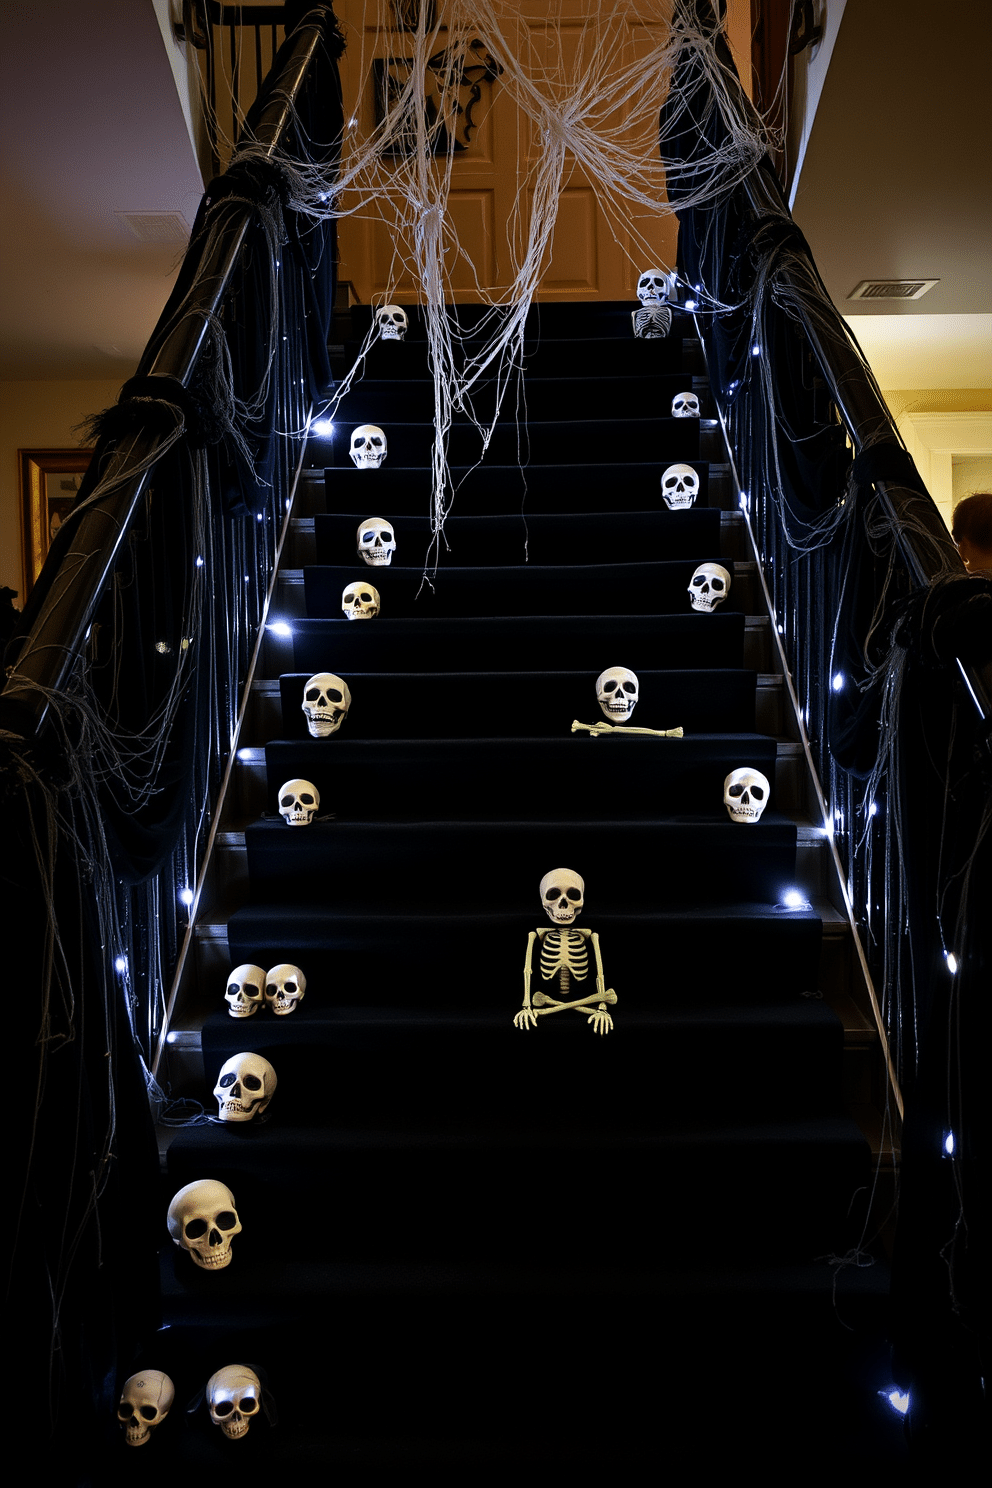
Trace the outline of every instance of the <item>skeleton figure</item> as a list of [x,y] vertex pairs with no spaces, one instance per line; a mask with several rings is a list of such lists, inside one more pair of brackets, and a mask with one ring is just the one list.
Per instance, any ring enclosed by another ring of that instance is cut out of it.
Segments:
[[305,684],[302,709],[307,719],[308,730],[312,737],[321,738],[329,737],[337,732],[347,715],[351,705],[351,695],[347,684],[335,674],[321,673],[311,677]]
[[726,599],[731,586],[730,573],[723,566],[713,562],[707,562],[698,566],[692,576],[688,590],[693,609],[702,613],[712,613],[716,607]]
[[[522,1008],[514,1017],[515,1027],[526,1030],[537,1027],[537,1018],[570,1009],[579,1011],[597,1034],[605,1035],[613,1029],[613,1021],[606,1009],[617,1001],[615,991],[606,988],[598,934],[587,929],[573,928],[573,922],[584,906],[584,882],[580,875],[565,867],[547,873],[542,879],[540,889],[542,903],[555,928],[529,932],[524,971],[524,996]],[[561,1001],[539,989],[531,994],[534,942],[539,944],[539,968],[542,981],[556,981]],[[591,943],[595,964],[595,992],[570,997],[573,982],[582,983],[589,977],[589,947]]]
[[137,1446],[147,1443],[153,1430],[164,1421],[174,1401],[174,1384],[167,1374],[158,1370],[146,1370],[127,1378],[117,1410],[117,1417],[123,1427],[127,1446]]
[[387,455],[387,441],[383,430],[376,425],[364,424],[356,427],[352,434],[349,453],[353,462],[358,469],[378,469]]
[[700,414],[699,398],[695,393],[687,392],[676,393],[672,403],[671,413],[674,418],[698,418]]
[[659,304],[647,304],[632,313],[632,324],[635,337],[642,339],[665,339],[670,332],[672,321],[672,312],[669,307]]
[[233,1195],[228,1187],[219,1180],[197,1180],[184,1186],[173,1197],[168,1208],[167,1223],[170,1236],[176,1245],[190,1254],[194,1263],[201,1269],[215,1271],[226,1268],[232,1259],[232,1239],[242,1231]]
[[381,307],[376,313],[376,322],[381,340],[387,340],[400,341],[404,340],[408,330],[409,323],[407,314],[403,308],[396,305],[390,304]]
[[636,674],[624,667],[611,667],[601,673],[596,683],[597,700],[604,716],[610,722],[623,722],[630,719],[638,700],[639,692],[639,682]]
[[243,1437],[248,1431],[252,1419],[258,1413],[261,1403],[261,1383],[255,1372],[245,1365],[229,1365],[219,1370],[209,1378],[206,1388],[206,1395],[213,1424],[220,1427],[226,1437],[233,1440]]
[[246,1122],[265,1113],[277,1086],[276,1072],[268,1060],[255,1053],[244,1052],[233,1056],[221,1067],[213,1094],[218,1103],[218,1120],[225,1122]]
[[342,610],[348,620],[376,618],[380,611],[380,598],[378,590],[374,586],[358,581],[345,586],[342,597]]
[[364,519],[357,530],[357,551],[368,566],[389,566],[397,546],[394,529],[391,524],[378,517]]
[[661,477],[661,485],[662,495],[666,505],[671,510],[688,509],[693,505],[698,495],[700,484],[700,477],[692,466],[682,463],[676,463],[666,468]]
[[731,772],[726,778],[724,784],[724,803],[733,821],[738,823],[755,822],[761,817],[770,797],[770,787],[767,778],[760,772],[749,767],[740,767]]

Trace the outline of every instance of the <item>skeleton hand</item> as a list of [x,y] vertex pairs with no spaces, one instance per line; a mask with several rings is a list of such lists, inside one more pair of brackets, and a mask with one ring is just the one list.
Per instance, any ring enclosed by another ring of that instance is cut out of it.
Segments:
[[613,1025],[612,1017],[606,1010],[605,1004],[601,1004],[587,1019],[587,1023],[592,1025],[594,1032],[604,1036],[612,1031]]
[[537,1024],[537,1015],[531,1007],[523,1007],[514,1017],[514,1026],[520,1029],[536,1028]]

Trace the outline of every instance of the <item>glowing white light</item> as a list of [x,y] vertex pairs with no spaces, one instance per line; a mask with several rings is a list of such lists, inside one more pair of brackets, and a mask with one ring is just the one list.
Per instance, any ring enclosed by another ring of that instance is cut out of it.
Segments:
[[127,968],[127,959],[123,956],[118,956],[115,961],[115,970],[120,974],[126,973]]
[[258,513],[256,519],[258,522],[262,522],[263,518],[263,514],[262,513]]
[[697,307],[697,303],[695,299],[687,299],[685,302],[685,309],[692,311]]
[[780,622],[777,627],[779,633],[784,635],[784,627]]
[[842,690],[845,684],[845,679],[843,673],[838,673],[833,676],[831,685],[834,692],[838,692]]
[[252,757],[252,751],[248,748],[243,748],[238,751],[238,758],[243,761],[249,761]]
[[751,355],[756,356],[760,355],[761,351],[760,345],[754,344],[751,348]]
[[946,962],[948,969],[952,975],[957,973],[958,968],[958,962],[956,956],[952,953],[949,952],[945,954]]
[[807,901],[805,895],[796,888],[792,888],[785,891],[782,898],[782,904],[788,908],[803,908],[807,906]]
[[878,814],[878,806],[876,802],[872,801],[869,806],[868,810],[868,814],[873,817]]
[[179,894],[179,898],[183,905],[187,907],[192,905],[194,896],[192,890],[187,887],[181,890]]
[[291,627],[285,621],[276,621],[268,625],[268,629],[278,636],[286,638],[291,637],[293,633]]
[[178,1034],[174,1031],[170,1031],[167,1035],[166,1042],[171,1044],[176,1042],[178,1038]]
[[892,1409],[901,1415],[905,1416],[909,1408],[910,1398],[908,1392],[904,1393],[894,1387],[888,1390],[879,1391]]
[[357,117],[352,117],[348,122],[348,128],[353,129],[357,127]]
[[195,563],[196,567],[200,568],[204,566],[204,559],[200,554],[196,558]]
[[953,1131],[948,1131],[944,1134],[943,1149],[946,1156],[953,1156],[955,1149],[955,1139]]
[[332,436],[334,431],[334,425],[332,421],[322,418],[318,418],[311,423],[310,428],[310,432],[319,436]]

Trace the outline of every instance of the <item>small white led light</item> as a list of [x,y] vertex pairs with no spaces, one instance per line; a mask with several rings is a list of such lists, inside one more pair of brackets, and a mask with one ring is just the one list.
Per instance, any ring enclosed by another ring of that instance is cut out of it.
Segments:
[[910,1397],[908,1392],[900,1392],[895,1386],[887,1390],[882,1390],[878,1392],[886,1401],[892,1410],[903,1416],[908,1412]]
[[123,956],[118,956],[115,961],[115,970],[120,974],[126,973],[127,968],[127,959]]
[[945,954],[946,963],[949,971],[952,975],[957,973],[958,968],[958,962],[956,956],[950,951]]
[[324,436],[328,437],[334,434],[334,423],[328,419],[318,418],[313,421],[310,426],[310,432],[319,436]]
[[845,678],[843,674],[839,672],[833,676],[831,684],[833,692],[838,692],[842,690],[845,684]]
[[690,311],[697,309],[697,303],[695,299],[687,299],[685,302],[685,308]]
[[949,1130],[944,1133],[942,1146],[944,1155],[949,1156],[953,1156],[956,1146],[955,1137],[953,1131]]
[[269,624],[267,628],[276,635],[287,638],[291,637],[293,633],[291,627],[284,621],[277,621]]
[[201,569],[204,565],[204,559],[201,555],[197,555],[195,562],[195,566]]
[[869,816],[875,817],[878,812],[878,807],[877,802],[873,801],[869,804],[868,812]]
[[781,901],[784,907],[792,909],[807,908],[808,902],[804,894],[796,888],[790,888],[784,892]]
[[751,348],[751,355],[756,356],[760,355],[761,351],[760,345],[754,344]]
[[192,905],[194,896],[193,891],[187,887],[181,890],[179,894],[179,898],[183,905],[187,907]]

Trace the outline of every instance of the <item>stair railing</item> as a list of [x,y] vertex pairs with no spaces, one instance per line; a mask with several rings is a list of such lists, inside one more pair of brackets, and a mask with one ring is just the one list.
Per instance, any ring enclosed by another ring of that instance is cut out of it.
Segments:
[[[900,1212],[895,1243],[897,1378],[910,1392],[926,1432],[937,1422],[953,1436],[982,1404],[978,1281],[986,1262],[974,1223],[986,1104],[983,1058],[992,957],[987,925],[992,893],[992,583],[967,574],[945,525],[906,452],[866,361],[826,292],[767,156],[735,187],[703,208],[680,207],[670,174],[670,194],[680,221],[679,268],[707,357],[711,386],[731,456],[823,816],[865,969],[899,1116],[903,1116]],[[689,45],[678,60],[672,94],[683,108],[662,133],[668,159],[691,174],[728,136],[707,72]],[[719,34],[713,41],[726,87],[723,104],[762,129],[735,75],[729,50]],[[682,0],[704,32],[714,27],[709,0]]]

